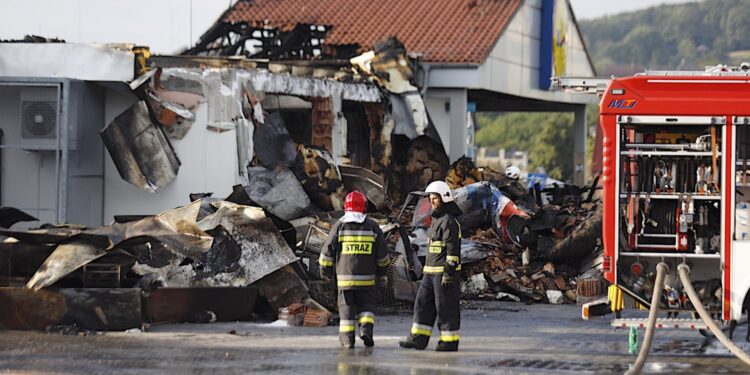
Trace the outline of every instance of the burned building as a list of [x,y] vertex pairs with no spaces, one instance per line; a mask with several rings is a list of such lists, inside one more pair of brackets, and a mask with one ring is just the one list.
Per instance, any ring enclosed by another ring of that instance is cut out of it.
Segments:
[[[128,291],[118,292],[118,287],[137,286],[147,290],[152,282],[164,287],[156,295],[167,300],[200,292],[197,288],[244,288],[253,283],[274,308],[308,300],[307,288],[291,265],[302,266],[292,249],[307,233],[308,220],[341,209],[344,193],[355,188],[368,192],[374,210],[386,210],[404,194],[448,173],[447,156],[419,96],[405,99],[388,87],[409,84],[403,76],[376,77],[380,65],[391,66],[407,58],[398,41],[387,41],[380,49],[357,60],[361,66],[270,63],[264,60],[165,56],[151,56],[147,48],[128,45],[97,46],[60,43],[0,43],[2,70],[0,81],[0,118],[6,137],[2,146],[4,177],[1,205],[19,207],[2,211],[6,228],[0,259],[3,266],[3,300],[14,308],[2,321],[15,327],[28,326],[35,315],[27,312],[47,297],[57,322],[85,321],[88,327],[117,329],[133,325],[142,311],[174,317],[175,311],[158,310],[165,300],[143,301],[143,310],[130,311],[113,325],[105,323],[119,304],[138,298]],[[225,311],[218,319],[237,317],[236,311]],[[407,170],[419,164],[420,175]],[[248,293],[252,291],[229,290],[221,293]],[[111,293],[86,287],[111,289]],[[182,313],[197,309],[191,304]],[[69,312],[65,306],[78,306]]]
[[[364,168],[384,178],[390,196],[396,203],[410,190],[419,189],[430,180],[444,177],[448,164],[439,138],[419,97],[406,99],[370,79],[375,71],[354,70],[351,64],[282,63],[245,59],[157,56],[147,56],[147,49],[118,46],[100,47],[70,44],[4,44],[0,45],[0,54],[6,56],[0,84],[3,92],[4,169],[10,178],[3,179],[2,204],[19,208],[44,222],[98,225],[110,222],[115,215],[150,214],[184,204],[188,194],[208,192],[227,197],[235,184],[247,185],[265,170],[285,168],[299,180],[307,192],[322,190],[315,202],[323,211],[340,207],[332,193],[343,183],[338,164]],[[403,48],[392,57],[381,52],[368,58],[380,62],[405,57]],[[38,63],[40,56],[70,63]],[[383,51],[394,49],[385,44]]]
[[464,155],[474,157],[474,114],[478,112],[571,112],[575,114],[575,169],[574,182],[579,185],[585,182],[586,129],[585,106],[591,100],[566,93],[549,90],[552,76],[593,77],[595,72],[577,25],[575,17],[567,0],[489,0],[416,2],[404,0],[365,2],[350,0],[335,0],[312,4],[303,0],[242,0],[234,3],[185,55],[206,56],[240,56],[278,60],[333,61],[352,58],[373,49],[379,41],[394,37],[402,42],[416,62],[411,79],[418,88],[452,163]]
[[[15,309],[0,318],[17,326],[82,321],[94,329],[131,327],[145,317],[152,321],[245,319],[250,311],[225,309],[222,300],[237,298],[251,305],[260,294],[273,309],[285,308],[290,319],[305,310],[289,303],[308,303],[311,323],[329,314],[308,297],[327,294],[315,274],[316,253],[331,221],[335,221],[345,193],[355,188],[366,192],[373,212],[385,213],[378,222],[396,243],[388,285],[381,290],[380,299],[406,301],[413,297],[420,237],[387,217],[391,209],[434,180],[455,177],[455,189],[465,185],[468,202],[480,193],[480,206],[467,203],[467,218],[476,220],[466,231],[492,230],[503,244],[487,247],[487,241],[467,242],[472,262],[490,257],[494,263],[480,262],[469,275],[497,276],[496,287],[521,246],[534,245],[541,257],[549,258],[553,240],[570,232],[584,218],[569,207],[567,213],[535,211],[541,236],[527,229],[527,214],[515,211],[499,220],[510,200],[486,182],[470,187],[473,182],[492,179],[492,172],[449,175],[449,162],[470,151],[471,113],[475,110],[580,110],[581,104],[562,94],[530,88],[528,77],[546,74],[534,57],[498,58],[508,48],[536,40],[533,20],[547,16],[549,2],[493,1],[451,2],[434,9],[433,28],[420,39],[412,33],[390,37],[389,29],[423,30],[428,25],[414,25],[408,16],[428,9],[415,5],[387,30],[374,28],[391,14],[377,13],[363,25],[342,24],[327,16],[334,9],[329,3],[307,13],[321,18],[254,21],[258,10],[269,11],[273,4],[263,1],[238,1],[197,45],[182,56],[152,56],[147,48],[130,45],[83,45],[63,43],[0,43],[0,127],[2,131],[0,197],[4,227],[0,258],[4,289],[0,288],[0,299]],[[527,295],[534,286],[543,290],[568,288],[562,279],[555,284],[549,271],[532,270],[538,278],[522,284]],[[52,320],[36,320],[35,308],[46,301]],[[580,71],[580,49],[571,46],[574,71]],[[118,306],[143,304],[119,317]],[[369,36],[365,43],[348,40],[346,35]],[[406,5],[395,1],[383,9],[397,10]],[[203,288],[223,289],[215,298]]]

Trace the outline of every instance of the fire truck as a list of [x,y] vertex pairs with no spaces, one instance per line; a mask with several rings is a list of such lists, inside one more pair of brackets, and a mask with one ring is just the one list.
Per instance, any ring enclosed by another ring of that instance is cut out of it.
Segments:
[[[648,71],[631,76],[611,79],[556,78],[556,84],[561,90],[600,94],[599,131],[601,135],[603,223],[602,243],[604,248],[603,267],[604,276],[617,290],[610,294],[610,302],[616,310],[620,308],[617,293],[623,293],[638,305],[648,307],[652,304],[657,264],[665,263],[670,270],[663,280],[660,309],[686,318],[695,308],[677,271],[679,264],[689,265],[691,282],[704,308],[719,321],[739,320],[750,286],[750,148],[750,64],[737,67],[720,66],[704,71]],[[673,319],[659,322],[656,327],[685,325],[695,329],[703,326],[698,319]],[[644,327],[642,320],[616,319],[613,325]]]

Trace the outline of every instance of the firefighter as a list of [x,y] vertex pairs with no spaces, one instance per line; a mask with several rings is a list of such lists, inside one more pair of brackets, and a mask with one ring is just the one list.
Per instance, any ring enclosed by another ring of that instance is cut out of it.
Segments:
[[426,262],[423,271],[423,278],[415,301],[413,321],[410,335],[403,341],[398,342],[400,347],[422,350],[426,349],[436,317],[440,335],[435,351],[457,351],[459,342],[460,314],[459,308],[460,290],[460,254],[461,230],[457,218],[462,213],[454,201],[450,188],[444,181],[434,181],[427,186],[424,192],[429,193],[429,199],[433,210],[431,214],[432,220],[428,233],[429,242]]
[[520,200],[529,194],[525,188],[520,181],[520,170],[517,166],[511,165],[505,169],[505,174],[508,179],[506,183],[501,187],[501,191],[503,191],[511,200],[516,201]]
[[360,336],[366,347],[374,346],[373,333],[375,317],[373,312],[377,297],[376,276],[383,278],[390,261],[388,250],[384,235],[377,224],[365,216],[366,196],[355,189],[345,197],[345,213],[333,226],[323,246],[319,261],[322,276],[327,279],[332,280],[335,268],[338,291],[338,306],[340,318],[339,337],[342,347],[349,349],[354,348],[355,338],[355,326],[358,321]]

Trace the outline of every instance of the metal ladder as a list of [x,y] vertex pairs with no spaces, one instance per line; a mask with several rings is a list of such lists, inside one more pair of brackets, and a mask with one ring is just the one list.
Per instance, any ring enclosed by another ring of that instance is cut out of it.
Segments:
[[578,77],[552,77],[552,86],[563,91],[570,92],[592,94],[602,95],[611,82],[612,78],[579,77]]
[[[676,318],[658,318],[656,322],[656,328],[667,329],[689,329],[693,330],[700,329],[706,329],[707,327],[704,321],[700,319]],[[641,329],[645,328],[648,319],[644,318],[619,318],[611,321],[611,326],[617,328],[626,328],[633,327]],[[725,322],[715,321],[721,327],[725,326]]]

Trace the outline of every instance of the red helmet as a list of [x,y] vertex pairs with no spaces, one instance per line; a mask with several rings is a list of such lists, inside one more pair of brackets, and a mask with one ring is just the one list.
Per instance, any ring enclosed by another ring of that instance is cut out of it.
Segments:
[[344,207],[345,212],[353,212],[364,213],[366,208],[367,200],[364,194],[356,190],[355,190],[346,195]]

